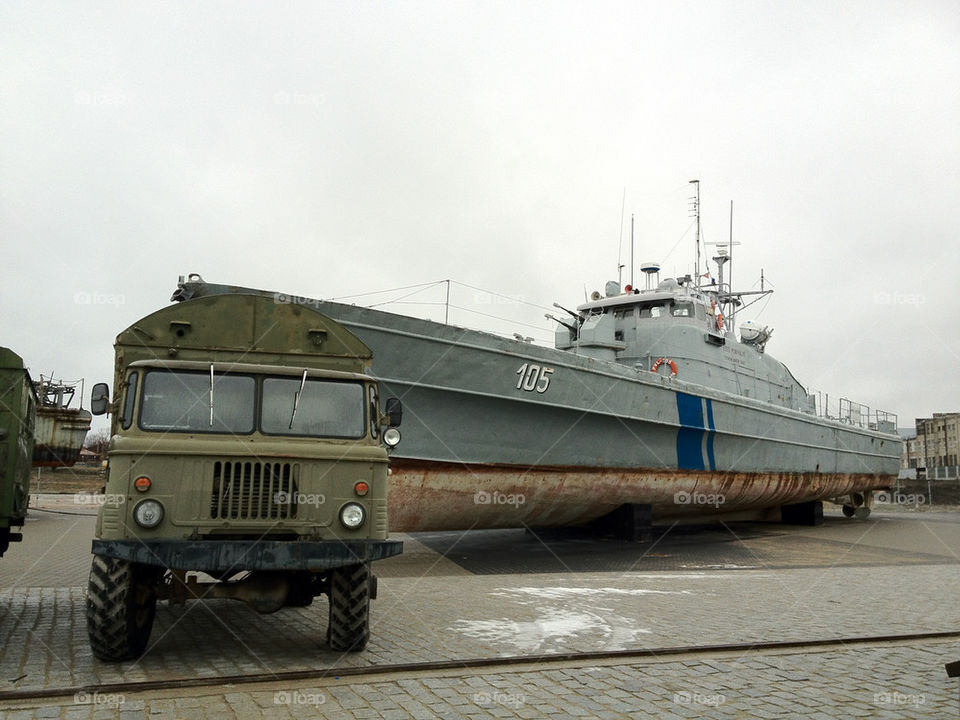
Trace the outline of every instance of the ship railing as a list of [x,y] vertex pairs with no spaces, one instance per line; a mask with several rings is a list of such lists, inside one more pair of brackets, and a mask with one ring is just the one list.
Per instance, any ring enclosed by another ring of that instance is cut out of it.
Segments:
[[819,392],[815,394],[816,414],[820,417],[836,420],[842,423],[876,431],[887,432],[896,432],[898,419],[896,414],[877,409],[872,410],[869,406],[841,397],[835,404],[831,403],[829,396]]
[[56,380],[52,377],[45,377],[41,374],[40,379],[34,383],[34,388],[38,395],[43,406],[67,409],[71,405],[79,387],[79,406],[82,410],[83,405],[84,379],[72,381]]

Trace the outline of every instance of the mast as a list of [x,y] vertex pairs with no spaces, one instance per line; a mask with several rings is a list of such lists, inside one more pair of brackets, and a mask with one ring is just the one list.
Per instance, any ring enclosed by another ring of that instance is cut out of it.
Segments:
[[634,285],[634,216],[635,215],[631,214],[631,241],[630,264],[630,281],[631,289]]
[[622,284],[622,271],[624,267],[622,260],[622,245],[623,225],[625,213],[625,199],[626,187],[624,187],[622,200],[621,215],[619,240],[618,251],[618,284]]
[[695,285],[697,288],[700,284],[700,274],[699,270],[700,256],[700,242],[701,230],[699,180],[695,179],[688,182],[695,185],[695,195],[692,199],[692,209],[695,215],[696,221],[696,232],[695,236],[696,250],[695,275]]
[[[733,201],[731,198],[730,205],[729,232],[729,273],[728,278],[729,292],[732,293],[733,284],[732,280],[733,258],[733,248],[734,244],[733,237]],[[731,295],[729,308],[730,330],[735,331],[736,312],[737,306]]]
[[[733,224],[733,200],[730,205],[729,236],[727,241],[712,243],[704,242],[704,246],[711,245],[716,246],[716,255],[711,258],[718,266],[717,300],[727,321],[728,331],[732,332],[735,328],[735,319],[740,292],[735,295],[732,289],[733,245],[740,244],[733,240],[732,230]],[[725,274],[725,266],[729,263],[729,274]]]

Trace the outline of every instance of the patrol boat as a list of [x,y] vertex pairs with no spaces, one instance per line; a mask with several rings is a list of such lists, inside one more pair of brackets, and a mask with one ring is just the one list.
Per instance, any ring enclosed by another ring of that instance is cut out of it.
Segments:
[[890,487],[898,471],[901,446],[894,415],[842,399],[833,415],[766,351],[773,329],[748,320],[735,332],[735,316],[753,292],[733,292],[723,278],[731,246],[717,248],[718,279],[707,285],[690,276],[660,280],[656,263],[644,264],[645,288],[622,287],[615,280],[558,321],[553,349],[493,334],[364,307],[203,281],[199,274],[180,279],[173,301],[223,293],[269,294],[278,302],[310,305],[348,328],[373,350],[372,370],[387,393],[401,397],[404,409],[403,442],[392,455],[389,509],[391,531],[581,525],[629,509],[646,522],[709,516],[781,518],[816,523],[823,499],[842,503],[845,515],[867,516],[873,491]]

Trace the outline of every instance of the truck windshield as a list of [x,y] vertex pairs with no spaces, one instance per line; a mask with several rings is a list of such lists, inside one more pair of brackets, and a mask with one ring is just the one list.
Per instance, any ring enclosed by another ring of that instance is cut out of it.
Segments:
[[188,371],[150,370],[144,376],[140,420],[140,427],[145,430],[155,430],[247,434],[253,432],[255,425],[256,382],[254,376],[231,374],[214,374],[212,420],[210,402],[211,379],[209,373]]
[[[356,438],[365,436],[364,389],[361,383],[309,378],[305,380],[299,377],[281,378],[264,378],[261,427],[262,433],[269,434]],[[294,414],[294,402],[298,407]]]

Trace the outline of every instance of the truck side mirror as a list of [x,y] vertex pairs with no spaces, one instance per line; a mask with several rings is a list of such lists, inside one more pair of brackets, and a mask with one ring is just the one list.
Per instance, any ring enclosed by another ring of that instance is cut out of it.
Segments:
[[389,427],[397,427],[401,425],[402,417],[402,402],[397,398],[387,398],[385,408],[388,421]]
[[97,383],[92,387],[91,398],[91,414],[100,416],[106,413],[108,409],[109,399],[109,386],[105,383]]

